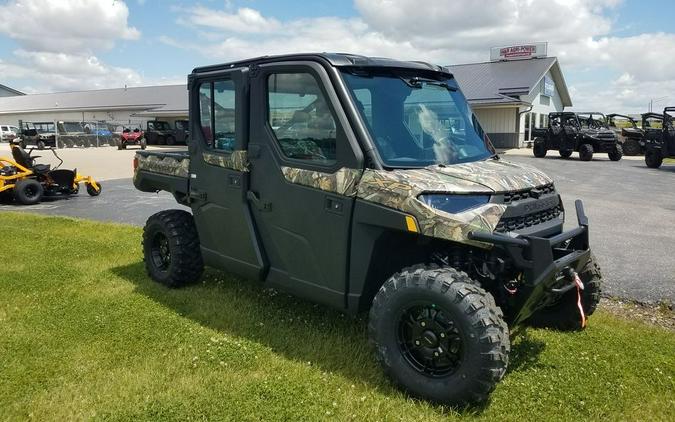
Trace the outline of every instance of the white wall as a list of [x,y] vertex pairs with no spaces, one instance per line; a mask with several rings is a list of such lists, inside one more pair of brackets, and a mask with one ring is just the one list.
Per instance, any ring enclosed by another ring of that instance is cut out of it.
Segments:
[[157,118],[145,116],[144,117],[132,116],[140,110],[115,110],[113,111],[75,112],[62,112],[30,113],[0,114],[0,123],[5,124],[18,125],[19,119],[25,122],[66,121],[75,121],[79,122],[86,121],[98,121],[103,120],[118,123],[141,123],[150,120],[164,120],[168,121],[172,124],[177,119],[176,117],[166,118]]
[[[549,98],[548,105],[545,102],[547,97],[546,97],[541,94],[542,90],[541,86],[543,79],[541,79],[530,95],[521,97],[522,100],[532,104],[531,116],[537,115],[536,116],[533,127],[540,128],[541,114],[547,115],[551,112],[558,112],[564,109],[557,85],[556,86],[552,97]],[[525,134],[526,124],[525,126],[526,113],[523,113],[520,118],[520,128],[521,146],[524,141],[526,141]],[[553,79],[550,71],[546,73],[546,77]],[[529,107],[522,107],[521,111],[525,110]]]
[[512,106],[511,107],[493,108],[475,108],[473,109],[483,129],[488,133],[511,133],[516,131],[516,107]]

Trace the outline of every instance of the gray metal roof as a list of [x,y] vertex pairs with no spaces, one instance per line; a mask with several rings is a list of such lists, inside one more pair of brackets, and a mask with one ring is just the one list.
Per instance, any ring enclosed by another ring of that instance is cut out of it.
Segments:
[[572,102],[556,57],[552,57],[532,59],[455,65],[447,66],[456,78],[462,90],[470,103],[478,105],[498,105],[512,103],[518,103],[520,96],[529,94],[537,86],[546,73],[550,70],[564,106],[571,106]]
[[187,114],[188,108],[188,94],[186,85],[166,85],[160,86],[122,88],[86,91],[65,92],[45,94],[37,94],[0,98],[0,115],[5,114],[65,111],[92,111],[121,109],[126,110],[139,110],[139,112],[149,110],[177,112]]
[[[15,89],[14,89],[2,84],[0,84],[0,91],[6,91],[7,95],[11,96],[16,95],[25,95],[24,93]],[[0,96],[5,96],[1,94],[0,94]]]

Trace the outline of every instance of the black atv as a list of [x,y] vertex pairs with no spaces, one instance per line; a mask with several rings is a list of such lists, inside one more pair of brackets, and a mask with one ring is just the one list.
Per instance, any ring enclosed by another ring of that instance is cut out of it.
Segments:
[[534,156],[540,158],[545,157],[548,150],[558,150],[561,158],[569,158],[574,151],[578,152],[581,161],[591,161],[594,153],[607,153],[610,160],[619,161],[623,155],[623,151],[616,134],[607,127],[605,115],[595,112],[587,113],[557,112],[549,114],[549,124],[547,128],[537,128],[532,131],[535,138],[533,149]]

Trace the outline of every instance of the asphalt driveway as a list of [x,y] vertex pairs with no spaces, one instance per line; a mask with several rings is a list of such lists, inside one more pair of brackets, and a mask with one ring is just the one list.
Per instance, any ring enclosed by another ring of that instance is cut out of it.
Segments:
[[[568,215],[568,228],[577,223],[574,214],[574,199],[583,199],[590,221],[591,241],[594,252],[600,262],[606,281],[605,292],[613,296],[649,302],[675,302],[675,165],[667,165],[657,170],[647,169],[641,160],[623,160],[614,163],[601,156],[591,162],[581,162],[576,159],[564,160],[554,157],[540,159],[521,154],[515,155],[508,154],[504,159],[537,166],[553,177],[558,190],[562,195]],[[130,178],[104,181],[102,195],[93,199],[83,194],[70,199],[48,202],[33,206],[0,205],[0,210],[26,211],[52,215],[61,215],[140,225],[153,213],[163,209],[180,207],[168,193],[151,194],[135,191]]]

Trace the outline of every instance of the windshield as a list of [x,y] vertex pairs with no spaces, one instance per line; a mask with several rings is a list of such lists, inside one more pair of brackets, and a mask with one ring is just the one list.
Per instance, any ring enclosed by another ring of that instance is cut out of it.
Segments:
[[490,157],[493,153],[467,103],[453,79],[438,80],[407,72],[379,71],[375,73],[352,73],[344,70],[343,76],[379,153],[385,165],[391,167],[420,167],[439,164],[453,164],[481,160]]
[[170,130],[170,127],[168,123],[164,121],[154,121],[151,126],[150,121],[148,125],[148,126],[154,128],[154,130]]
[[84,131],[82,126],[80,123],[72,122],[64,122],[63,125],[64,130],[69,133],[76,132],[82,132]]

